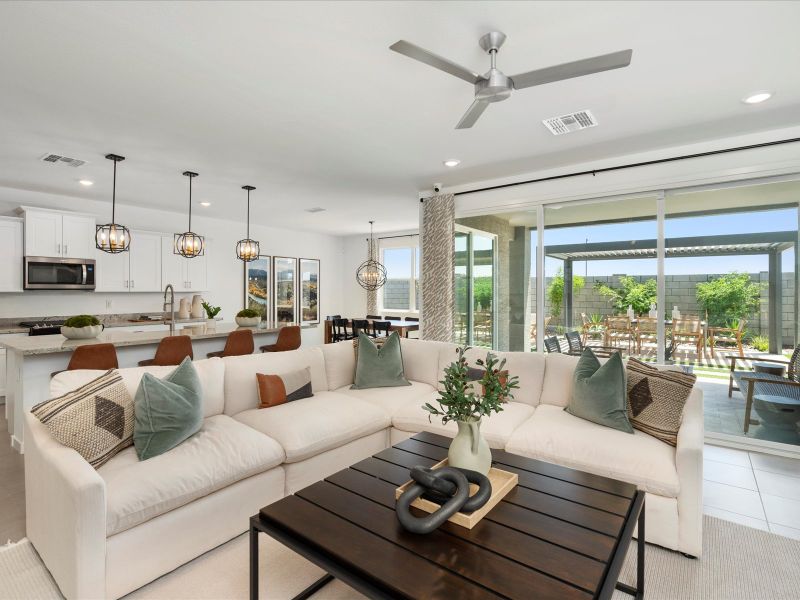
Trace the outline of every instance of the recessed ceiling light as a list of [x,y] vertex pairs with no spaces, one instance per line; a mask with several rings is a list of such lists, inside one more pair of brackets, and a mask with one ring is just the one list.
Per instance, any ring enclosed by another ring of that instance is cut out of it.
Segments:
[[461,161],[458,159],[448,159],[443,162],[444,165],[451,168],[455,167],[459,165]]
[[759,91],[751,94],[742,99],[742,102],[748,104],[756,104],[761,103],[771,98],[772,93],[768,91]]
[[79,179],[79,183],[84,186],[92,186],[94,182],[90,180],[85,179],[81,179],[80,181]]
[[211,205],[211,203],[207,201],[204,201],[200,202],[200,205],[204,207],[207,207]]

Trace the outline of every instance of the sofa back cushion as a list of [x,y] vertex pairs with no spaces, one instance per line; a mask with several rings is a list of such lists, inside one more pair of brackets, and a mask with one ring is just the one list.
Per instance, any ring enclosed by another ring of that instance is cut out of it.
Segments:
[[[519,388],[512,391],[514,401],[524,403],[534,407],[539,404],[542,391],[543,381],[545,374],[545,359],[543,354],[531,352],[514,352],[492,351],[501,361],[505,359],[506,363],[503,369],[508,371],[509,375],[519,377]],[[473,347],[465,354],[469,367],[478,368],[476,361],[480,359],[485,359],[489,349]],[[440,372],[456,359],[455,345],[452,345],[453,349],[449,352],[443,352],[440,356]]]
[[549,353],[541,356],[545,359],[544,381],[541,393],[541,403],[563,407],[568,405],[572,395],[573,373],[580,357],[558,353]]
[[401,345],[406,379],[428,384],[436,388],[440,387],[438,382],[444,377],[441,365],[444,356],[451,360],[450,356],[455,357],[456,345],[451,343],[405,338],[401,338]]
[[[227,357],[222,359],[225,366],[225,399],[224,414],[234,415],[246,410],[257,408],[259,404],[257,373],[278,375],[307,368],[310,368],[312,389],[314,393],[329,390],[323,354],[319,347],[309,347],[285,352],[271,352],[241,356]],[[349,344],[350,353],[353,351],[352,344]]]
[[[221,358],[212,358],[193,361],[193,365],[197,372],[202,388],[203,417],[207,417],[222,414],[225,404],[225,391],[224,387],[226,376],[225,366]],[[50,397],[54,398],[65,394],[89,382],[103,374],[105,370],[75,370],[60,372],[52,378],[50,384]],[[135,397],[139,384],[144,373],[150,373],[161,380],[175,370],[177,366],[147,366],[141,367],[122,368],[118,370],[131,397]]]
[[321,347],[324,358],[326,376],[329,390],[336,390],[342,387],[354,384],[354,379],[356,364],[356,354],[353,342],[348,340],[329,344],[325,344]]

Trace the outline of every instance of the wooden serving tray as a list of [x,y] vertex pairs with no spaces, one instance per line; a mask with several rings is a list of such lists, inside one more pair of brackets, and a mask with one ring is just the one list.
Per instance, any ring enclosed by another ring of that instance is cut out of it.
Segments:
[[[513,473],[492,467],[488,474],[492,487],[492,493],[487,503],[479,509],[471,513],[464,513],[458,512],[451,516],[448,521],[471,530],[504,496],[518,484],[518,475]],[[439,504],[420,497],[413,501],[410,505],[431,514],[440,508]],[[415,482],[411,480],[396,489],[395,498],[398,499]],[[432,466],[434,470],[448,465],[448,458]],[[479,487],[474,484],[470,484],[470,495],[474,494]]]

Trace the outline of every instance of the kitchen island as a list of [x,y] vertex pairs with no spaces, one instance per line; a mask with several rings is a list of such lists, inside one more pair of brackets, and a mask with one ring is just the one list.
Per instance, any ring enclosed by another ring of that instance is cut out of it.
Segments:
[[[112,343],[116,349],[120,368],[138,366],[139,361],[152,358],[161,339],[170,335],[168,331],[161,330],[143,331],[125,331],[106,329],[97,338],[85,340],[70,340],[61,335],[10,337],[0,341],[0,345],[6,348],[7,391],[5,407],[12,447],[22,452],[24,448],[23,430],[24,414],[37,404],[49,398],[49,386],[52,373],[66,369],[73,350],[78,346],[102,343]],[[174,334],[191,336],[195,359],[204,359],[209,352],[222,350],[229,333],[240,328],[236,324],[218,323],[212,326],[202,323],[194,325],[185,325]],[[261,345],[274,343],[278,333],[286,324],[262,324],[258,327],[249,328],[254,333],[256,353]]]

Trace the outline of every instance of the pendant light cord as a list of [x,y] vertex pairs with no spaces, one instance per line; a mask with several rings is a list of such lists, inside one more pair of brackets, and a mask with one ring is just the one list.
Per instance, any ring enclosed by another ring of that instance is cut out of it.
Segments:
[[111,219],[112,224],[115,224],[115,200],[116,180],[117,162],[115,159],[113,162],[113,176],[112,199],[112,221]]
[[192,207],[192,181],[193,177],[189,175],[189,226],[188,231],[192,232],[191,231]]
[[247,237],[249,240],[250,236],[250,231],[249,227],[250,223],[250,191],[248,188],[247,193]]

